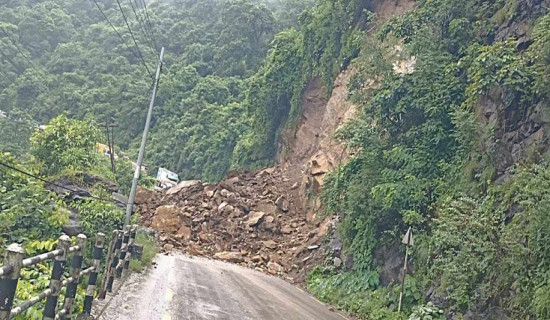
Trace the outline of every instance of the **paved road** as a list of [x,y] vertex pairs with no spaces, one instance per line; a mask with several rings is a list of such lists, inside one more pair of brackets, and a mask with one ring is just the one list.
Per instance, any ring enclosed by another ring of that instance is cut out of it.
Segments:
[[248,269],[218,261],[189,257],[181,255],[160,255],[156,258],[157,266],[145,276],[132,275],[109,303],[99,319],[106,320],[157,320],[208,320],[212,319],[221,320],[344,320],[344,316],[332,311],[308,294],[278,278],[270,276]]

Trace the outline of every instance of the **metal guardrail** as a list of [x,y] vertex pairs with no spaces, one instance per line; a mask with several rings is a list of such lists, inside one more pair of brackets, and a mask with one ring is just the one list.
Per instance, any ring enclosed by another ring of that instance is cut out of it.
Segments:
[[[90,318],[96,291],[98,277],[102,263],[105,238],[104,234],[98,232],[93,250],[91,263],[89,267],[82,269],[87,242],[87,237],[83,234],[77,235],[77,246],[71,246],[71,239],[66,235],[62,235],[59,239],[55,250],[29,258],[24,257],[25,253],[21,245],[15,243],[7,246],[4,264],[0,269],[0,320],[7,320],[21,314],[34,305],[45,299],[45,305],[43,311],[43,320],[68,320],[73,317],[74,305],[78,285],[81,281],[84,275],[89,275],[84,302],[83,313],[77,317],[84,319]],[[123,231],[115,229],[108,251],[105,270],[99,292],[98,299],[104,299],[107,291],[111,292],[115,277],[119,278],[129,269],[130,255],[136,235],[136,225]],[[18,283],[22,269],[53,259],[49,288],[32,298],[25,301],[14,307],[14,302]],[[72,255],[69,276],[62,280],[70,253]],[[62,288],[66,288],[63,304],[58,302]],[[59,311],[57,305],[62,305]]]

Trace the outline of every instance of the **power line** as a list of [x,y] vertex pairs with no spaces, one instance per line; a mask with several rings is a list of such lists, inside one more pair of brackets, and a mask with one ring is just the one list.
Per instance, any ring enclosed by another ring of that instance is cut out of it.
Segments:
[[5,27],[0,27],[0,28],[2,32],[10,41],[21,55],[29,64],[34,71],[39,74],[40,78],[41,77],[47,82],[45,78],[44,78],[46,75],[39,71],[38,70],[32,61],[28,58],[26,54],[24,54],[22,50],[17,44],[9,35],[4,28]]
[[11,56],[7,55],[0,47],[0,55],[4,57],[12,66],[15,70],[17,74],[22,74],[25,70],[26,69],[22,69],[20,66],[16,65],[10,57]]
[[[122,45],[123,43],[125,46],[125,42],[126,42],[123,37],[118,31],[114,25],[112,24],[110,20],[101,8],[98,3],[97,0],[94,0],[94,2],[101,13],[105,19],[118,36],[122,41]],[[139,59],[139,57],[134,51],[129,48],[128,48],[132,53],[135,57]]]
[[149,28],[155,49],[158,53],[159,50],[156,41],[153,40],[157,40],[155,38],[154,29],[153,29],[151,24],[149,15],[146,3],[146,0],[141,0],[141,1],[143,5],[146,17],[147,24]]
[[132,31],[130,27],[128,22],[121,5],[119,0],[116,0],[116,1],[121,12],[126,25],[129,32],[131,36],[137,50],[139,54],[140,58],[148,73],[151,78],[153,78],[153,77],[144,59],[143,60],[143,56]]
[[[66,190],[72,192],[76,192],[76,191],[66,187],[62,186],[30,173],[24,171],[2,162],[0,162],[0,165],[20,173],[38,180],[50,185]],[[109,202],[115,204],[119,203],[111,199],[103,198],[90,195],[89,198],[91,198],[95,199],[99,201]],[[129,203],[121,203],[126,205]]]
[[155,54],[157,53],[154,49],[150,39],[146,30],[143,26],[141,15],[138,15],[138,14],[134,5],[133,0],[128,0],[131,6],[133,12],[135,16],[141,31],[144,35],[145,39],[149,45],[149,47]]

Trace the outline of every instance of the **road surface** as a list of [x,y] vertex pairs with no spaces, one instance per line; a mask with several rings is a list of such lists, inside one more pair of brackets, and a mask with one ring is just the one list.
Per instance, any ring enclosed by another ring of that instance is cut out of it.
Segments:
[[144,276],[133,274],[105,307],[98,319],[105,320],[181,320],[293,320],[342,320],[348,318],[333,311],[310,295],[280,279],[248,269],[218,261],[179,255],[158,255],[156,259],[157,266]]

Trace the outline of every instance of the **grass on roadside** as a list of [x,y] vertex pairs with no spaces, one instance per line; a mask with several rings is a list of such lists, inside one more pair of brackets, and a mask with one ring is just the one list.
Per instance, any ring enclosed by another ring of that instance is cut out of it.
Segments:
[[143,246],[142,256],[141,260],[131,259],[129,267],[132,271],[141,273],[148,268],[151,264],[153,259],[157,253],[157,246],[154,238],[142,233],[138,233],[136,236],[135,243]]

